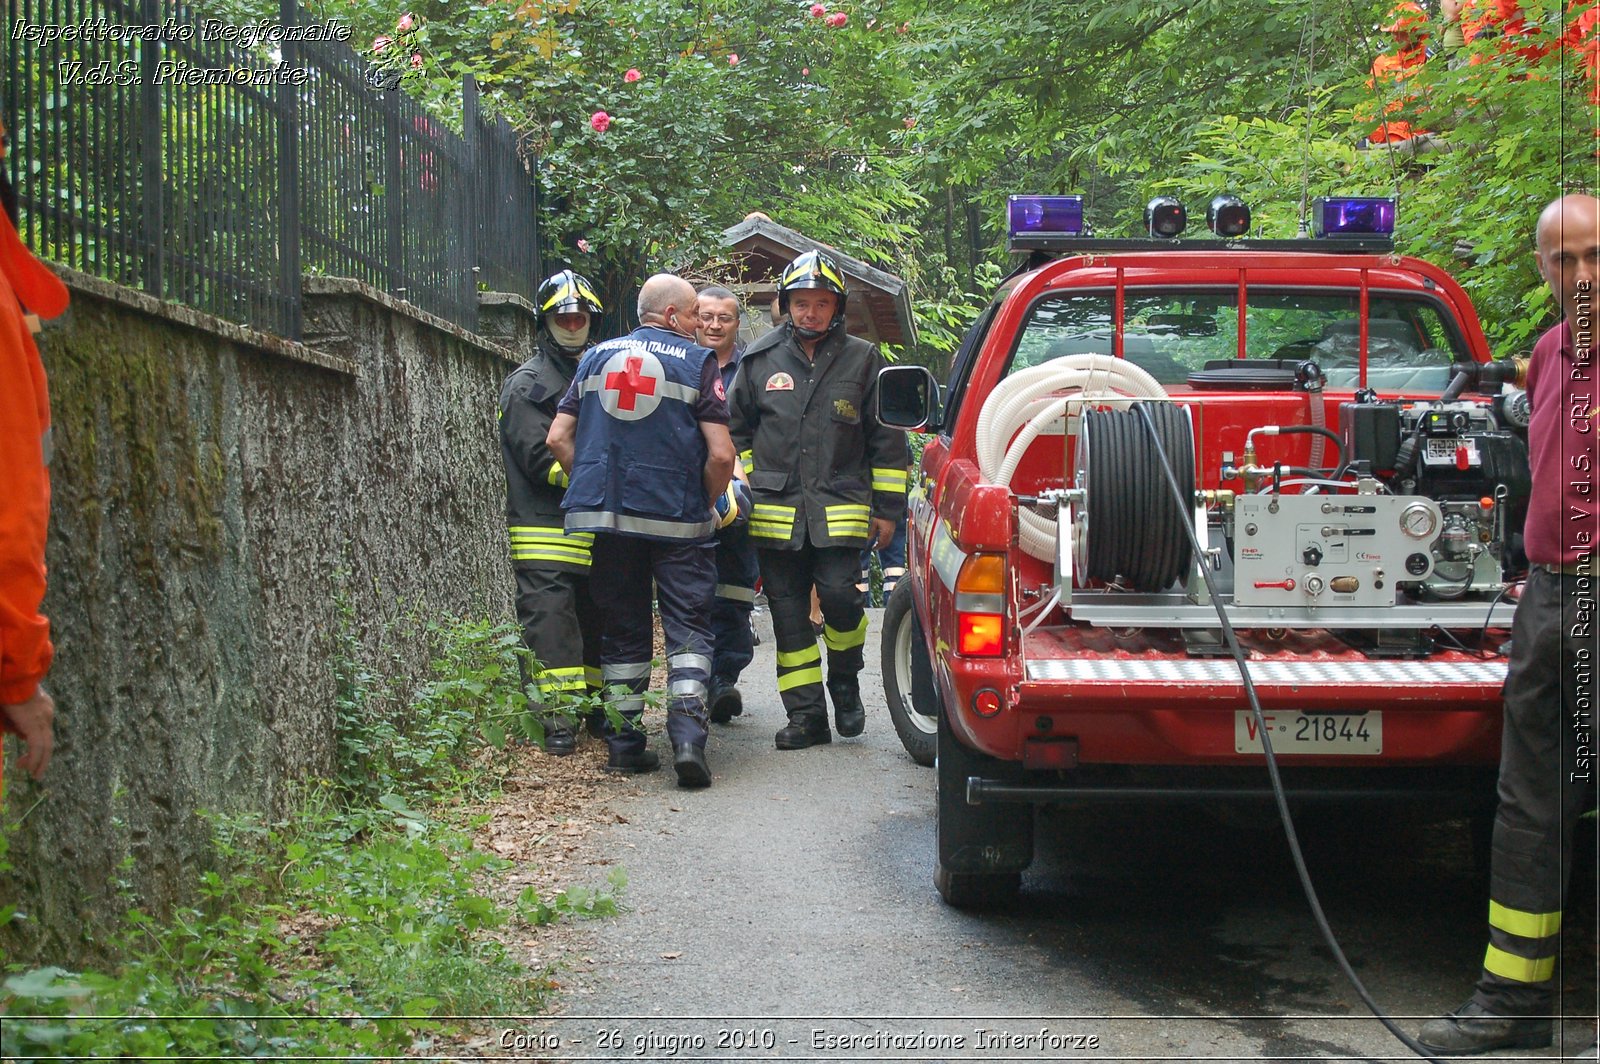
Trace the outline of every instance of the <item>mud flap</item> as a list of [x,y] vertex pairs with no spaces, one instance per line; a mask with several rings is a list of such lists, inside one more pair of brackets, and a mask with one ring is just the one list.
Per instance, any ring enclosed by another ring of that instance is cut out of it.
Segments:
[[1035,808],[1032,803],[1003,803],[967,804],[967,780],[971,775],[992,779],[1014,778],[1018,773],[1013,766],[964,747],[954,736],[945,711],[939,714],[937,752],[937,817],[938,857],[941,873],[994,876],[1018,873],[1033,863]]

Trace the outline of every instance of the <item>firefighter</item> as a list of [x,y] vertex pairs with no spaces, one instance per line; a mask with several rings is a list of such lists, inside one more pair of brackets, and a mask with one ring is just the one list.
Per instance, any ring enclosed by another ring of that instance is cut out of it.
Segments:
[[[592,535],[566,533],[560,506],[568,478],[545,444],[559,402],[569,386],[579,358],[592,344],[591,328],[603,307],[586,277],[566,269],[544,280],[535,294],[538,317],[534,354],[505,380],[500,398],[499,431],[507,485],[507,509],[512,561],[517,583],[516,607],[525,645],[543,669],[538,675],[524,678],[535,690],[544,731],[544,750],[559,757],[573,753],[578,742],[573,718],[560,710],[574,696],[594,695],[599,689],[600,617],[589,591]],[[597,731],[600,722],[591,715],[590,732]]]
[[1417,1041],[1430,1052],[1453,1055],[1550,1045],[1563,916],[1575,830],[1596,796],[1592,708],[1596,700],[1595,661],[1600,654],[1591,618],[1596,569],[1594,555],[1600,532],[1592,501],[1598,463],[1595,429],[1597,367],[1594,360],[1596,300],[1600,295],[1600,198],[1570,194],[1551,203],[1540,216],[1536,232],[1537,264],[1561,306],[1564,320],[1546,332],[1534,347],[1526,377],[1532,412],[1528,432],[1532,492],[1523,535],[1530,571],[1516,610],[1504,692],[1505,712],[1490,870],[1489,941],[1476,991],[1457,1011],[1423,1025]]
[[[716,564],[717,582],[711,621],[713,634],[712,675],[708,705],[710,721],[722,724],[743,713],[742,696],[736,685],[741,672],[753,660],[754,644],[751,620],[759,575],[758,560],[748,535],[747,521],[739,521],[717,532]],[[700,290],[698,301],[699,341],[715,353],[724,390],[730,391],[746,347],[739,339],[742,310],[738,297],[726,287],[712,286]],[[750,505],[741,467],[735,463],[736,491],[744,492],[741,509],[748,516]]]
[[594,535],[591,589],[605,619],[600,668],[608,699],[619,714],[605,722],[609,772],[644,773],[659,768],[659,757],[648,749],[640,723],[652,662],[651,584],[654,580],[669,668],[668,734],[680,787],[705,787],[712,781],[705,757],[707,688],[711,667],[710,616],[715,585],[714,528],[737,518],[729,486],[734,462],[725,395],[713,352],[696,343],[696,292],[688,282],[667,273],[648,278],[638,298],[639,329],[597,346],[583,357],[550,431],[547,444],[571,479],[562,504],[567,532]]
[[840,736],[860,735],[866,719],[858,687],[867,625],[862,599],[855,586],[861,550],[887,545],[906,502],[907,443],[904,432],[879,425],[874,418],[877,374],[884,363],[872,344],[845,333],[846,289],[842,272],[832,258],[820,252],[805,252],[783,268],[778,285],[779,310],[788,320],[749,346],[729,400],[733,438],[746,470],[754,505],[750,523],[776,636],[778,686],[789,721],[774,737],[777,748],[792,751],[830,742],[821,655],[808,610],[813,586],[819,595],[824,622],[822,637],[828,649],[828,687]]

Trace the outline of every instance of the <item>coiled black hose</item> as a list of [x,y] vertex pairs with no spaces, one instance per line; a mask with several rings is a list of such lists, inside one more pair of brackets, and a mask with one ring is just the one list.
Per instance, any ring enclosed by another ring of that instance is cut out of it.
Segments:
[[1184,497],[1192,499],[1195,485],[1192,432],[1186,411],[1170,403],[1135,404],[1131,411],[1093,410],[1085,411],[1082,444],[1086,452],[1087,495],[1086,576],[1108,582],[1120,579],[1135,590],[1150,592],[1162,591],[1187,574],[1193,557],[1191,541],[1183,528],[1192,515],[1174,503],[1163,482],[1160,455],[1140,420],[1138,407],[1146,407],[1160,437],[1162,450],[1174,457]]

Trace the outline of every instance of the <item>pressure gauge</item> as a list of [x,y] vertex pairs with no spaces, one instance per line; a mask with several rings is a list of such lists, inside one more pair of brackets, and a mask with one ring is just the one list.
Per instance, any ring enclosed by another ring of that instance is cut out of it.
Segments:
[[1406,535],[1419,540],[1431,540],[1438,531],[1438,518],[1434,510],[1422,503],[1412,503],[1402,511],[1399,518],[1401,529]]

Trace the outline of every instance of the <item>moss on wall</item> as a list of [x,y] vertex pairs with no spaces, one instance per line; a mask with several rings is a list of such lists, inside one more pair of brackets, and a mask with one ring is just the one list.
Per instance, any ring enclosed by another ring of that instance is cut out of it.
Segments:
[[49,684],[58,702],[57,753],[44,787],[8,772],[4,816],[27,818],[11,833],[15,872],[0,887],[31,919],[8,928],[0,942],[14,956],[71,965],[97,959],[123,908],[114,884],[126,875],[142,907],[156,912],[184,898],[211,854],[199,810],[272,810],[291,780],[332,768],[335,682],[328,662],[337,611],[335,573],[351,573],[347,590],[373,641],[404,602],[428,614],[511,612],[495,411],[504,361],[469,342],[353,295],[309,300],[307,322],[337,321],[338,355],[362,367],[359,377],[312,366],[76,289],[73,308],[40,338],[51,385],[55,442],[50,583],[45,605],[58,651]]

